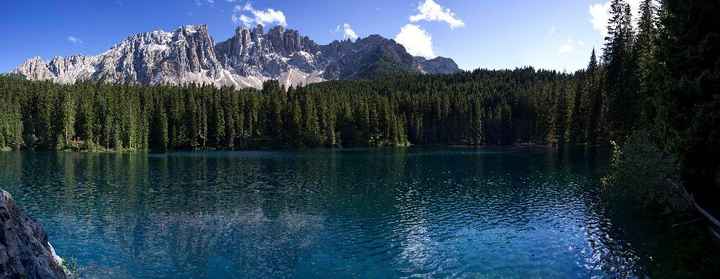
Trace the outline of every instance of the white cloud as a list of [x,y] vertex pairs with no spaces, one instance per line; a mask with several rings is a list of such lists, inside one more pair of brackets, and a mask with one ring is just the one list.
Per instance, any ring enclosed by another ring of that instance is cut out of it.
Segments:
[[554,36],[557,32],[557,27],[553,25],[553,27],[552,25],[548,31],[548,36]]
[[417,8],[419,14],[410,17],[410,21],[414,23],[425,20],[426,21],[439,21],[448,23],[451,28],[452,29],[460,27],[464,27],[464,22],[457,17],[454,12],[447,8],[441,6],[432,0],[425,0],[425,2],[419,4]]
[[83,41],[80,39],[74,36],[68,36],[67,39],[67,41],[71,43],[76,45],[83,44]]
[[196,6],[203,6],[207,4],[207,5],[212,6],[215,4],[215,0],[196,0],[194,1]]
[[[591,16],[590,22],[593,24],[593,29],[598,32],[603,38],[607,36],[607,32],[608,22],[610,18],[609,14],[611,5],[610,1],[603,3],[593,4],[589,7],[589,11]],[[637,28],[637,21],[640,16],[640,5],[642,0],[627,0],[630,6],[632,11],[633,21]]]
[[591,17],[591,21],[594,30],[600,33],[603,38],[607,35],[607,26],[609,18],[610,2],[602,4],[595,4],[591,5],[589,9]]
[[585,43],[582,41],[577,41],[570,38],[567,41],[560,46],[558,52],[561,54],[566,54],[574,52],[580,48],[584,47]]
[[346,23],[342,25],[337,26],[336,31],[337,32],[343,31],[343,39],[345,39],[356,40],[358,37],[357,33],[353,30],[350,24]]
[[286,17],[282,11],[272,9],[260,10],[256,10],[249,2],[242,6],[235,6],[232,17],[231,18],[233,22],[237,24],[241,23],[246,26],[250,26],[258,24],[263,26],[271,24],[275,24],[283,26],[287,26]]
[[574,51],[574,45],[570,44],[564,44],[560,47],[559,52],[560,54],[564,54],[569,53]]
[[401,31],[396,36],[394,40],[405,47],[408,53],[414,56],[421,56],[427,58],[434,58],[435,56],[432,44],[432,38],[430,34],[415,24],[407,24],[401,28]]

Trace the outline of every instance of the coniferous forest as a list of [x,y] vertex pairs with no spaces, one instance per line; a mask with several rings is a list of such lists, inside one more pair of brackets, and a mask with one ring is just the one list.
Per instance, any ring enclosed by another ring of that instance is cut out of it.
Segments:
[[478,70],[449,75],[405,75],[389,76],[375,80],[333,81],[296,88],[281,88],[277,81],[266,82],[262,90],[225,88],[197,85],[178,87],[82,83],[67,85],[23,80],[20,76],[7,75],[0,78],[0,149],[159,151],[197,149],[223,149],[435,145],[586,144],[590,145],[616,143],[620,146],[640,130],[663,153],[678,155],[689,184],[711,184],[716,179],[720,163],[718,145],[720,126],[720,41],[720,4],[715,1],[693,1],[665,0],[659,6],[650,0],[643,1],[639,20],[632,18],[628,2],[613,0],[607,38],[601,52],[591,54],[587,68],[572,73],[538,70],[529,67],[512,70]]
[[33,82],[11,77],[2,77],[3,120],[2,145],[7,148],[29,148],[47,150],[167,150],[215,148],[224,149],[342,146],[394,146],[439,144],[446,145],[504,145],[522,142],[546,144],[569,141],[580,143],[594,142],[605,133],[597,122],[602,121],[601,110],[592,111],[595,102],[601,102],[600,91],[594,90],[597,67],[593,65],[588,74],[581,72],[572,75],[529,68],[510,71],[479,71],[446,76],[400,76],[370,81],[338,81],[286,89],[274,81],[266,82],[262,90],[225,88],[219,89],[210,86],[158,87],[82,83],[71,85],[59,85],[48,82]]

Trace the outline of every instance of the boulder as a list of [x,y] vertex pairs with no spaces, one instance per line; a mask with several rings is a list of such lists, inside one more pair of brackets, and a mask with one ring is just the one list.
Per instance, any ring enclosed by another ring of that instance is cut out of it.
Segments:
[[0,190],[0,278],[68,278],[61,258],[56,255],[54,250],[48,241],[47,235],[40,224],[30,217],[17,207],[11,195],[7,192]]

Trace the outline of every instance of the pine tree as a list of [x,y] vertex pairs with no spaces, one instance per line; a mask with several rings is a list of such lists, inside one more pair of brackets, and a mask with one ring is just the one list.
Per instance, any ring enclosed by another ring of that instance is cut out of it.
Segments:
[[318,146],[320,143],[320,130],[317,112],[313,98],[310,96],[306,96],[305,101],[303,104],[303,117],[304,123],[302,128],[304,132],[303,136],[304,142],[306,146]]
[[658,42],[658,33],[656,21],[656,8],[654,7],[653,0],[643,0],[640,7],[641,15],[638,26],[639,26],[638,36],[635,50],[637,59],[638,92],[641,105],[641,121],[643,126],[650,127],[655,118],[656,111],[654,99],[656,98],[658,89],[657,85],[663,83],[658,76],[662,70],[657,62],[655,49]]
[[483,110],[482,106],[478,100],[473,103],[472,110],[472,114],[470,126],[471,131],[470,135],[470,143],[474,145],[480,145],[484,143],[484,136],[483,132],[484,128],[483,121]]
[[[94,143],[94,138],[95,116],[95,112],[92,106],[93,105],[92,101],[94,96],[90,94],[90,92],[86,91],[80,93],[84,96],[78,99],[80,103],[78,107],[78,118],[76,124],[76,129],[77,133],[82,140],[85,141],[85,145],[92,150]],[[88,89],[82,88],[86,90]]]
[[562,147],[566,141],[566,137],[567,113],[567,108],[566,99],[567,97],[566,86],[560,85],[560,88],[556,98],[555,116],[554,123],[554,127],[556,135],[556,141],[558,146]]
[[608,35],[605,39],[604,56],[604,61],[607,69],[606,76],[606,84],[608,103],[608,118],[611,136],[614,140],[622,142],[634,119],[633,114],[637,112],[634,107],[636,103],[636,92],[634,91],[633,72],[634,74],[632,49],[633,33],[632,20],[630,6],[623,0],[612,0],[610,7],[610,18],[608,24]]
[[[573,100],[572,108],[569,120],[570,124],[569,137],[568,141],[573,144],[582,143],[586,142],[586,138],[584,136],[586,119],[588,111],[586,105],[587,107],[588,101],[584,99],[590,94],[584,94],[586,89],[585,86],[585,81],[587,78],[587,72],[579,72],[575,77]],[[595,59],[594,48],[591,56],[591,60]]]
[[236,111],[238,106],[237,95],[227,89],[222,92],[222,103],[224,108],[224,112],[225,122],[224,120],[225,128],[225,138],[224,143],[229,149],[233,149],[235,147],[236,129],[236,123],[237,115]]
[[303,137],[302,130],[303,126],[302,122],[302,110],[300,102],[298,99],[293,99],[291,108],[290,113],[290,124],[289,126],[290,134],[288,143],[293,146],[299,147],[303,145],[302,137]]
[[600,88],[601,84],[598,77],[599,76],[597,60],[595,50],[593,49],[589,63],[586,72],[586,88],[590,102],[589,109],[590,107],[590,113],[587,122],[586,138],[589,144],[597,144],[598,140],[600,124],[602,119],[603,97]]

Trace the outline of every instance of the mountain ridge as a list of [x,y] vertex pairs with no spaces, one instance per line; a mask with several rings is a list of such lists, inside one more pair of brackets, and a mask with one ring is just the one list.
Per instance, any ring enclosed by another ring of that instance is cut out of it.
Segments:
[[97,55],[75,55],[63,57],[57,56],[48,61],[33,56],[11,72],[33,80],[49,80],[59,83],[73,83],[79,81],[95,81],[151,85],[164,84],[177,85],[193,83],[213,85],[217,87],[230,86],[237,88],[261,88],[264,81],[277,80],[286,87],[302,85],[330,80],[370,79],[390,73],[448,74],[461,71],[451,58],[438,57],[431,59],[411,56],[403,46],[392,40],[376,34],[355,40],[334,41],[326,45],[321,45],[296,30],[276,26],[265,32],[262,24],[252,28],[238,27],[231,38],[217,43],[209,34],[207,25],[183,25],[171,32],[159,30],[134,34],[114,45],[109,50]]

